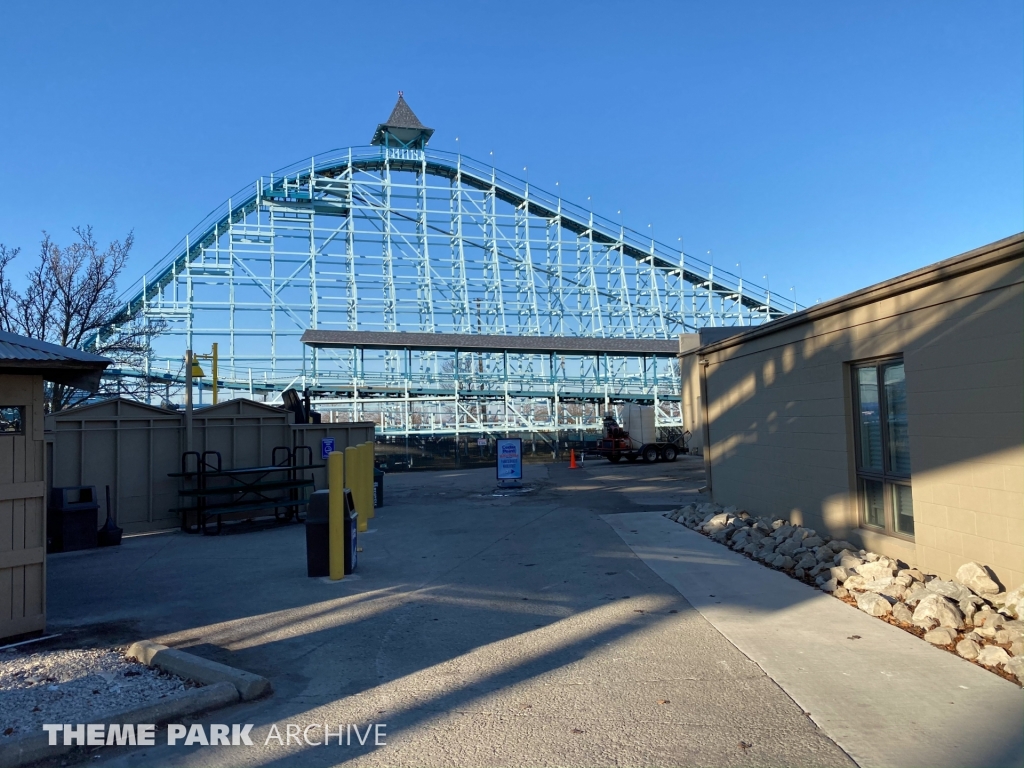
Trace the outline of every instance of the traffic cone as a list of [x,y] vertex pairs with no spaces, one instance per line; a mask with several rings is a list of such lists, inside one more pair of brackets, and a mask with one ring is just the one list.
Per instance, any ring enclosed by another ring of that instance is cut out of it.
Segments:
[[570,449],[570,458],[569,469],[577,469],[577,467],[574,449]]

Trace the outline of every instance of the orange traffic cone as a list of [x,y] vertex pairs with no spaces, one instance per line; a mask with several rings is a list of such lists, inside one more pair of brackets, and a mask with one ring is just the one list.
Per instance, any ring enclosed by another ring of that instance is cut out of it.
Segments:
[[570,449],[570,458],[569,469],[577,469],[577,467],[574,449]]

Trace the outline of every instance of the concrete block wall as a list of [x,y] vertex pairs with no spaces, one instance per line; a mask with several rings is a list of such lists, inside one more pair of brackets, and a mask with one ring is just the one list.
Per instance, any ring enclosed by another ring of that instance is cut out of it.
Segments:
[[[703,367],[708,403],[708,463],[715,500],[759,513],[781,515],[947,577],[969,559],[991,566],[1008,589],[1024,583],[1024,397],[1024,237],[1011,244],[995,244],[992,248],[1015,248],[1016,257],[930,279],[907,282],[906,289],[880,292],[879,298],[780,327],[778,331],[722,344],[686,357]],[[906,366],[916,537],[908,540],[861,527],[856,495],[850,365],[858,361],[900,354]],[[684,411],[694,408],[695,385],[684,385]]]

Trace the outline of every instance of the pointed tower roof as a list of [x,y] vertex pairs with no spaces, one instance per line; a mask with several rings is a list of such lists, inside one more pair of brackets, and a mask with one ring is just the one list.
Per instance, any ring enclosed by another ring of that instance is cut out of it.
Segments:
[[388,120],[384,123],[378,125],[371,141],[371,145],[380,145],[397,147],[422,149],[426,145],[433,133],[433,129],[423,126],[404,99],[403,92],[399,91],[398,99]]

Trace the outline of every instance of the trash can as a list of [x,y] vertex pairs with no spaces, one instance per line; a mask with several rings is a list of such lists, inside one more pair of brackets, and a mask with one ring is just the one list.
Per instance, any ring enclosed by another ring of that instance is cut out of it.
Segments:
[[384,472],[375,467],[373,478],[373,507],[376,508],[384,506]]
[[324,577],[330,575],[329,530],[329,490],[322,490],[313,492],[310,498],[306,512],[305,527],[306,538],[307,572],[307,577]]
[[345,512],[348,523],[344,529],[344,540],[345,552],[344,575],[350,575],[355,571],[358,559],[358,518],[351,490],[345,488]]
[[52,552],[63,552],[74,551],[97,547],[98,513],[98,504],[95,486],[81,486],[77,487],[52,487],[47,513],[47,551]]
[[[323,490],[312,493],[307,509],[305,523],[306,535],[307,577],[321,577],[330,576],[329,498],[329,490]],[[358,519],[350,489],[344,489],[345,507],[344,515],[347,523],[344,528],[344,574],[349,575],[356,569],[358,545],[357,538]]]

